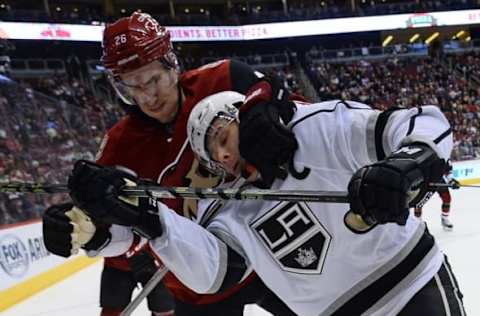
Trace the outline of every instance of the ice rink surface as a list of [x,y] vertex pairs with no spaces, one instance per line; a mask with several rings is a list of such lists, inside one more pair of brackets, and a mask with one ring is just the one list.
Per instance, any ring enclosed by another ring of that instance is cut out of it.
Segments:
[[[449,232],[444,231],[440,225],[440,200],[436,194],[424,207],[423,218],[428,224],[430,230],[436,238],[444,252],[448,255],[453,270],[458,280],[464,296],[464,303],[468,315],[480,315],[480,200],[480,189],[464,188],[452,192],[452,206],[450,218],[455,226],[453,231]],[[74,316],[99,315],[100,311],[98,304],[99,283],[102,264],[99,262],[79,272],[2,313],[3,316]],[[254,306],[248,306],[245,311],[245,315],[252,316],[263,316],[268,314]],[[132,314],[136,316],[143,315],[150,315],[144,303]]]

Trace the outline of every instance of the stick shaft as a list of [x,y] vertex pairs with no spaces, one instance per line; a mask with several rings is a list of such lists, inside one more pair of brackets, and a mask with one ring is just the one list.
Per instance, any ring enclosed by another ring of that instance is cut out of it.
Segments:
[[[430,183],[430,186],[434,188],[437,187],[442,187],[453,188],[455,185],[444,183]],[[460,187],[465,187],[480,188],[480,185],[476,185],[462,184],[457,185]]]
[[167,266],[163,266],[157,270],[147,283],[142,289],[140,293],[132,300],[122,312],[119,316],[130,316],[133,311],[139,306],[143,299],[145,299],[151,292],[161,281],[165,275],[168,271]]
[[64,193],[68,193],[69,191],[66,184],[29,183],[17,182],[12,182],[8,183],[0,184],[0,192],[5,193],[28,193],[45,194]]
[[[327,202],[328,203],[348,203],[347,193],[339,191],[319,191],[297,190],[276,190],[254,189],[204,189],[184,187],[165,187],[154,185],[142,185],[134,187],[129,187],[124,189],[122,195],[130,197],[178,198],[189,199],[205,199],[207,198],[227,200],[232,199],[236,200],[253,199],[265,200],[286,201]],[[68,189],[66,185],[62,184],[19,183],[8,183],[6,184],[0,184],[0,192],[11,192],[48,194],[55,193],[68,193]]]
[[123,191],[126,196],[149,196],[157,198],[173,198],[196,199],[204,199],[241,200],[263,200],[286,201],[326,202],[335,203],[348,203],[348,199],[347,192],[327,191],[290,190],[247,189],[220,189],[210,188],[204,189],[184,187],[167,187],[145,186],[137,186],[139,187],[127,188]]
[[[210,188],[204,189],[185,187],[166,187],[155,185],[138,185],[140,186],[124,188],[122,195],[129,197],[143,197],[166,198],[201,199],[246,200],[253,200],[257,199],[262,200],[287,201],[322,202],[329,203],[348,203],[348,193],[341,191],[294,190],[249,189],[222,189]],[[9,193],[32,193],[41,194],[68,193],[69,191],[65,184],[52,184],[11,182],[10,183],[0,184],[0,192]],[[453,188],[454,185],[442,183],[429,183],[432,189],[443,187]],[[464,185],[460,184],[459,187],[465,187],[480,188],[480,185]]]

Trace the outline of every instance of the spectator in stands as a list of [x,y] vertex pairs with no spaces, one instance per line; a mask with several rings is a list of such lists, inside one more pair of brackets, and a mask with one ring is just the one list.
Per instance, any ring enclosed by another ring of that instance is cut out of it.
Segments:
[[[106,107],[99,112],[99,102],[88,89],[77,80],[70,81],[66,78],[59,76],[23,81],[19,84],[0,83],[0,114],[3,119],[0,123],[0,182],[20,181],[29,182],[63,183],[69,173],[73,159],[93,159],[102,137],[104,130],[118,120],[123,114],[117,107]],[[67,200],[67,195],[36,196],[30,195],[21,196],[0,194],[0,225],[36,218],[40,215],[39,211],[44,209],[52,203],[60,203]],[[39,90],[56,97],[56,99],[34,91]],[[72,98],[72,91],[75,91],[75,99]]]

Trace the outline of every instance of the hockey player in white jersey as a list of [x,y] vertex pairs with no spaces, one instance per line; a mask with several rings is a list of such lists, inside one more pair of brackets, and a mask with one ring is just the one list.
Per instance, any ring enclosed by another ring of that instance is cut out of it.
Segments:
[[[248,178],[243,187],[264,185],[262,170],[275,175],[266,185],[278,190],[325,190],[344,191],[348,186],[350,205],[261,201],[205,201],[199,209],[198,224],[184,219],[157,200],[146,207],[136,201],[128,201],[118,196],[119,190],[127,184],[122,177],[141,182],[118,170],[109,171],[80,162],[75,167],[71,181],[89,174],[89,181],[105,182],[105,200],[116,199],[122,204],[121,210],[110,209],[109,214],[89,214],[98,217],[108,217],[115,222],[141,226],[151,209],[158,210],[158,222],[155,227],[149,221],[150,245],[168,268],[187,286],[199,293],[215,293],[229,284],[237,282],[252,269],[297,315],[464,315],[462,296],[447,261],[423,223],[409,215],[409,207],[422,199],[428,189],[428,183],[437,181],[441,176],[452,147],[451,128],[439,109],[433,106],[378,112],[361,103],[337,100],[309,105],[296,104],[297,111],[285,132],[294,134],[297,149],[290,153],[281,153],[291,158],[290,166],[279,166],[275,157],[249,157],[260,172],[244,172],[246,163],[240,155],[240,149],[249,136],[261,138],[261,132],[252,131],[252,135],[239,135],[237,111],[233,105],[243,101],[243,96],[233,92],[222,92],[202,100],[191,113],[188,128],[190,144],[204,164],[212,170],[224,172],[226,181],[238,177],[226,185],[238,185],[242,182],[241,175]],[[253,91],[245,103],[259,100]],[[358,216],[347,216],[349,208]]]

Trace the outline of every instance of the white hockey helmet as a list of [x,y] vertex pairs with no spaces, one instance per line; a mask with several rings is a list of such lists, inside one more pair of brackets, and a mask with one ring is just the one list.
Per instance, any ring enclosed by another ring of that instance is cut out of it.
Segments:
[[208,148],[208,136],[216,133],[212,128],[212,124],[216,119],[221,118],[230,121],[238,121],[238,106],[243,103],[245,96],[237,92],[231,91],[224,91],[209,96],[203,99],[196,104],[190,114],[187,125],[187,134],[190,145],[193,151],[205,167],[217,174],[223,172],[223,168],[213,160]]

